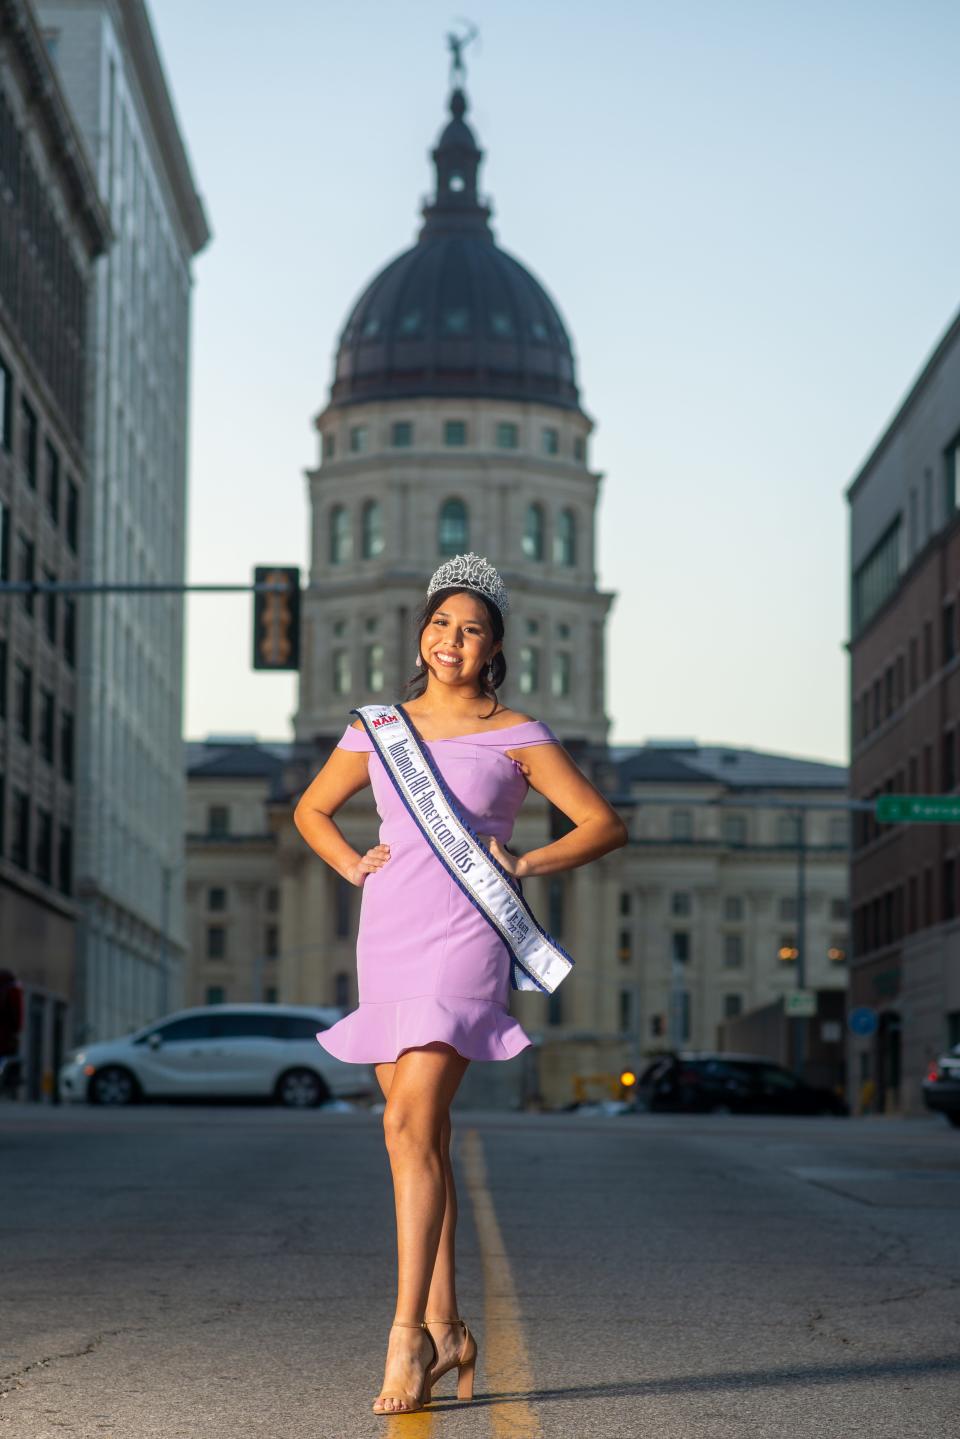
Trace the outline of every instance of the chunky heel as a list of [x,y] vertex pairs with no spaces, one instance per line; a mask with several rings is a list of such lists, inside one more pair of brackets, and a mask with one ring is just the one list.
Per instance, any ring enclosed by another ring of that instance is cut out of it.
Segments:
[[459,1353],[455,1359],[447,1362],[443,1368],[436,1367],[429,1376],[431,1386],[444,1374],[456,1367],[458,1376],[457,1399],[463,1401],[473,1401],[476,1362],[478,1350],[476,1341],[465,1322],[460,1319],[454,1320],[426,1320],[425,1324],[462,1326],[464,1333],[463,1342]]

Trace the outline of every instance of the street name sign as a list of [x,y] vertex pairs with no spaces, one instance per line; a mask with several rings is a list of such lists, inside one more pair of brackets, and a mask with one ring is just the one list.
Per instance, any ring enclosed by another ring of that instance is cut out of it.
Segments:
[[817,1003],[815,991],[808,989],[796,989],[785,992],[784,997],[784,1013],[788,1016],[798,1018],[811,1018],[815,1016],[817,1011]]
[[921,822],[946,823],[960,823],[960,797],[956,796],[886,794],[878,797],[875,802],[875,816],[878,823]]

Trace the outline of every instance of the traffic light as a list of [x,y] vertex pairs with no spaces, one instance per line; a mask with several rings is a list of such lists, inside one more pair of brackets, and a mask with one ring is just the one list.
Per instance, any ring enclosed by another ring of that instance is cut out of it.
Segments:
[[300,666],[300,572],[298,567],[277,567],[257,566],[254,572],[254,584],[271,583],[285,584],[284,592],[255,591],[253,621],[253,669],[258,670],[283,671],[298,670]]

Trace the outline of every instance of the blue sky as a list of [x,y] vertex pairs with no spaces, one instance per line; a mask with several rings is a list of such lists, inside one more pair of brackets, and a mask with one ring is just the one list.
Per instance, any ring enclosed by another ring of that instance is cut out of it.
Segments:
[[[494,200],[497,239],[532,268],[557,300],[575,340],[584,403],[598,423],[592,459],[603,472],[598,561],[601,586],[619,592],[608,633],[608,708],[615,742],[677,735],[843,761],[846,757],[846,486],[960,301],[960,194],[953,155],[960,126],[960,7],[942,0],[666,3],[490,3],[471,7],[483,37],[468,55],[471,119],[487,155],[481,183]],[[448,86],[443,38],[456,16],[440,4],[353,3],[151,0],[153,20],[215,239],[195,267],[190,572],[196,581],[247,579],[255,563],[308,563],[305,469],[316,458],[311,419],[323,404],[336,337],[351,302],[373,273],[414,238]],[[294,677],[252,673],[247,597],[194,597],[189,604],[186,732],[287,733],[295,704]]]

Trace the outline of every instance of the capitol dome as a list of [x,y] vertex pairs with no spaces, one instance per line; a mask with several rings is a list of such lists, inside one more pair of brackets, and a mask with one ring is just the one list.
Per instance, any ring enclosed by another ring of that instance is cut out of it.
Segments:
[[569,410],[579,410],[574,359],[569,337],[554,301],[524,266],[497,246],[489,223],[491,210],[478,194],[477,179],[482,153],[466,120],[467,99],[459,87],[450,96],[451,117],[432,155],[436,169],[436,195],[423,209],[424,222],[416,244],[389,263],[369,284],[351,310],[340,339],[330,397],[331,406],[398,399],[472,397],[546,404]]

